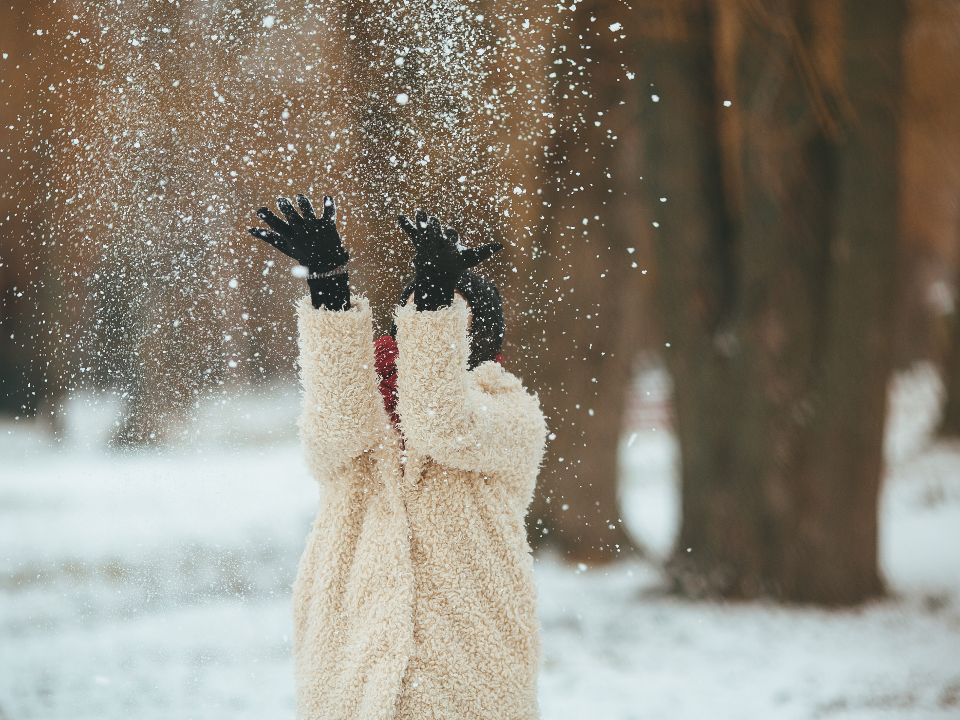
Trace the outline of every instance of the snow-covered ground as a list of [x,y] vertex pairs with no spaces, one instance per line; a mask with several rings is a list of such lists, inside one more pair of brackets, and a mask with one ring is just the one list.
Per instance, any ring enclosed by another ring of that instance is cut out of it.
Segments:
[[[209,407],[194,421],[206,440],[171,451],[138,456],[109,454],[100,445],[116,408],[103,398],[77,397],[67,415],[67,438],[58,443],[40,429],[23,423],[0,424],[0,720],[35,718],[291,718],[293,703],[289,595],[300,551],[317,505],[317,487],[306,475],[293,434],[297,397],[290,392],[233,398],[226,406]],[[960,445],[929,444],[939,389],[934,372],[922,367],[895,380],[888,446],[889,469],[881,508],[881,555],[892,598],[860,609],[839,612],[761,604],[692,603],[664,596],[655,566],[631,560],[602,568],[572,568],[549,554],[537,558],[545,654],[540,696],[544,719],[887,718],[960,718]],[[655,411],[623,438],[623,489],[627,526],[657,557],[667,554],[677,529],[676,446],[665,425],[650,427]],[[655,398],[663,387],[652,374],[643,386]]]

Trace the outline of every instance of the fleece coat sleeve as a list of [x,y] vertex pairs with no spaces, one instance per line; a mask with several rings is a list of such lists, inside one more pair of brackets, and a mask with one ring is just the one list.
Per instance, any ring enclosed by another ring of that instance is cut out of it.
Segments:
[[390,424],[383,408],[374,361],[371,310],[365,298],[358,296],[350,310],[340,311],[314,308],[309,297],[304,297],[298,307],[298,315],[301,379],[304,389],[299,427],[306,461],[315,479],[329,478],[342,466],[382,443]]
[[519,380],[495,363],[485,363],[471,372],[467,370],[470,347],[467,333],[468,309],[464,299],[456,298],[452,305],[435,311],[418,311],[411,305],[398,308],[396,315],[398,350],[398,411],[407,448],[450,467],[492,475],[511,476],[524,479],[536,476],[542,455],[546,429],[537,397],[526,392]]

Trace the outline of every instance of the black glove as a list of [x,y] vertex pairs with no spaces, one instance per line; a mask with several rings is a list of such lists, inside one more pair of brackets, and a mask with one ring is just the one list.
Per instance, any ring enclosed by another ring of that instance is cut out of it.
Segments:
[[286,222],[265,207],[260,208],[256,213],[274,232],[259,228],[248,228],[253,236],[268,243],[307,268],[309,285],[314,308],[324,307],[331,310],[345,310],[351,308],[347,266],[349,255],[343,246],[335,222],[336,209],[333,197],[325,196],[323,214],[318,218],[308,198],[302,194],[295,196],[303,216],[298,213],[289,198],[278,197],[277,206],[286,218]]
[[490,243],[475,248],[463,249],[458,242],[459,237],[457,231],[449,228],[444,232],[437,217],[429,217],[420,209],[415,216],[415,223],[411,223],[405,216],[398,216],[398,221],[415,246],[416,252],[413,262],[415,268],[414,289],[415,305],[418,311],[433,310],[448,306],[452,303],[457,282],[463,272],[479,264],[503,248],[501,243]]

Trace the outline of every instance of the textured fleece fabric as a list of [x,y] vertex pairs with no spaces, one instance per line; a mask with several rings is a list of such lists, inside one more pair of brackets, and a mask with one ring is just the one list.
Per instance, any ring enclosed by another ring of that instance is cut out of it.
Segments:
[[302,558],[294,588],[296,703],[298,720],[474,720],[531,720],[538,717],[536,683],[540,654],[532,562],[523,524],[543,453],[546,429],[537,397],[526,392],[519,380],[492,361],[468,371],[467,304],[462,300],[436,311],[417,312],[412,305],[396,310],[399,411],[404,444],[384,408],[375,370],[371,315],[366,299],[359,298],[347,312],[313,308],[308,298],[299,305],[300,361],[304,393],[300,429],[307,464],[323,490],[319,512]]
[[[495,284],[471,271],[466,269],[457,280],[455,291],[460,293],[468,304],[472,318],[469,328],[471,343],[471,352],[468,363],[468,369],[472,369],[484,362],[502,357],[501,352],[506,328],[500,294]],[[404,306],[416,288],[417,278],[413,278],[401,293],[398,304]]]

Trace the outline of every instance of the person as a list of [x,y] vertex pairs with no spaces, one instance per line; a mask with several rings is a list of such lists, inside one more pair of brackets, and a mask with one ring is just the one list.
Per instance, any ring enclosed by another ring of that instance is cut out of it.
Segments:
[[401,216],[398,222],[415,247],[413,280],[402,293],[394,318],[394,334],[374,342],[370,307],[365,297],[350,295],[347,254],[336,228],[334,198],[327,196],[319,218],[305,195],[298,195],[299,214],[288,198],[277,200],[283,219],[264,207],[256,212],[271,229],[253,228],[249,231],[306,267],[310,294],[297,308],[303,403],[299,424],[306,465],[323,490],[321,504],[299,566],[293,591],[296,713],[299,720],[472,719],[528,720],[539,717],[536,689],[540,652],[535,585],[524,523],[544,450],[546,427],[538,399],[498,362],[504,331],[502,306],[495,286],[470,270],[502,247],[498,243],[463,249],[456,232],[419,210],[413,223]]

